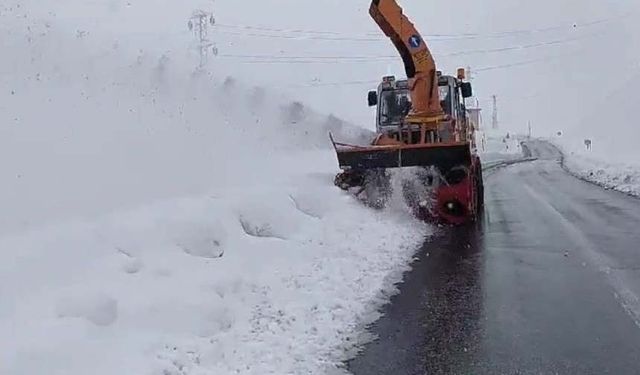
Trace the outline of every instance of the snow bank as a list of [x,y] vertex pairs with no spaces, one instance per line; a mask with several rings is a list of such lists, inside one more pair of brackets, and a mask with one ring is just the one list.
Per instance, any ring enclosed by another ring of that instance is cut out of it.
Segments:
[[575,174],[608,188],[615,189],[630,194],[640,196],[640,153],[638,149],[640,142],[640,131],[638,127],[637,102],[639,96],[629,91],[629,87],[637,87],[640,83],[640,73],[636,73],[615,90],[608,92],[606,96],[602,98],[596,109],[586,111],[582,113],[580,125],[574,129],[569,129],[549,140],[555,144],[563,150],[565,157],[565,166]]
[[[28,234],[1,238],[0,301],[0,372],[10,374],[205,374],[326,373],[336,368],[359,341],[363,326],[376,318],[375,311],[393,290],[391,284],[399,280],[421,240],[421,226],[406,219],[390,218],[388,213],[373,213],[332,187],[330,176],[301,175],[293,181],[253,188],[237,186],[230,190],[212,190],[209,197],[176,199],[129,212],[116,213],[91,222],[67,223]],[[318,161],[315,156],[303,161]]]
[[181,52],[178,39],[169,50],[143,49],[138,41],[82,32],[48,19],[31,16],[26,6],[8,5],[0,13],[0,35],[7,58],[0,59],[0,203],[4,213],[0,222],[0,373],[16,375],[131,374],[287,374],[334,372],[362,338],[362,327],[376,318],[376,308],[387,299],[427,232],[398,206],[389,212],[372,212],[332,185],[337,163],[327,138],[328,130],[348,141],[371,135],[332,116],[322,116],[297,103],[275,96],[269,89],[247,87],[244,83],[193,70],[189,60]]
[[590,181],[606,188],[616,190],[628,194],[640,197],[640,164],[636,164],[611,161],[616,159],[616,153],[613,157],[601,156],[595,156],[589,151],[570,151],[565,144],[557,139],[550,139],[550,141],[560,148],[564,152],[563,164],[570,172],[583,179]]

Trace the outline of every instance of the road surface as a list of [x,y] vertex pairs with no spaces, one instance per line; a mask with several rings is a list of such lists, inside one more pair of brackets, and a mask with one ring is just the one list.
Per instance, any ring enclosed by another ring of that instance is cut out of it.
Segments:
[[553,146],[533,141],[528,146],[538,161],[514,165],[489,172],[486,178],[486,210],[483,223],[473,227],[445,230],[432,242],[425,244],[419,259],[400,287],[401,291],[384,310],[385,316],[371,328],[379,339],[368,345],[362,354],[347,365],[355,375],[400,374],[640,374],[640,215],[640,200],[581,181],[564,172],[558,161],[561,156]]

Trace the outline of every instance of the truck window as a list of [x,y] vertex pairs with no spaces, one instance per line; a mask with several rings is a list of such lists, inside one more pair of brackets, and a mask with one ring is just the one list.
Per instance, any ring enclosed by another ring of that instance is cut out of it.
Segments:
[[450,87],[447,85],[443,85],[445,86],[438,86],[440,101],[441,105],[444,112],[449,115],[452,115],[453,111],[453,99],[451,93]]
[[401,124],[411,109],[411,105],[410,96],[408,90],[386,90],[381,93],[380,104],[380,126],[389,126]]

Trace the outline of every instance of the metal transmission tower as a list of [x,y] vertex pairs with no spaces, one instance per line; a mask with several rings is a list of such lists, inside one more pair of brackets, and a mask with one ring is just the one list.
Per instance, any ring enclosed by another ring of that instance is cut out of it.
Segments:
[[189,30],[193,32],[197,41],[196,49],[199,51],[200,61],[198,69],[203,69],[207,64],[211,52],[214,56],[218,54],[218,50],[215,44],[208,38],[209,31],[209,27],[215,25],[215,19],[212,13],[199,10],[193,11],[193,13],[188,23]]
[[494,94],[492,98],[493,102],[493,108],[492,125],[492,129],[498,129],[498,115],[497,98]]

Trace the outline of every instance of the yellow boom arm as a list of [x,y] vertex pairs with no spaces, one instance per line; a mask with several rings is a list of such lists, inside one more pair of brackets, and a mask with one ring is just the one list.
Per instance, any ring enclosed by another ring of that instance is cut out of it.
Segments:
[[369,12],[372,17],[387,37],[389,37],[400,54],[404,63],[406,74],[408,79],[413,109],[410,116],[421,117],[435,117],[443,115],[438,90],[438,80],[435,62],[426,43],[411,21],[404,15],[402,9],[395,0],[373,0]]

